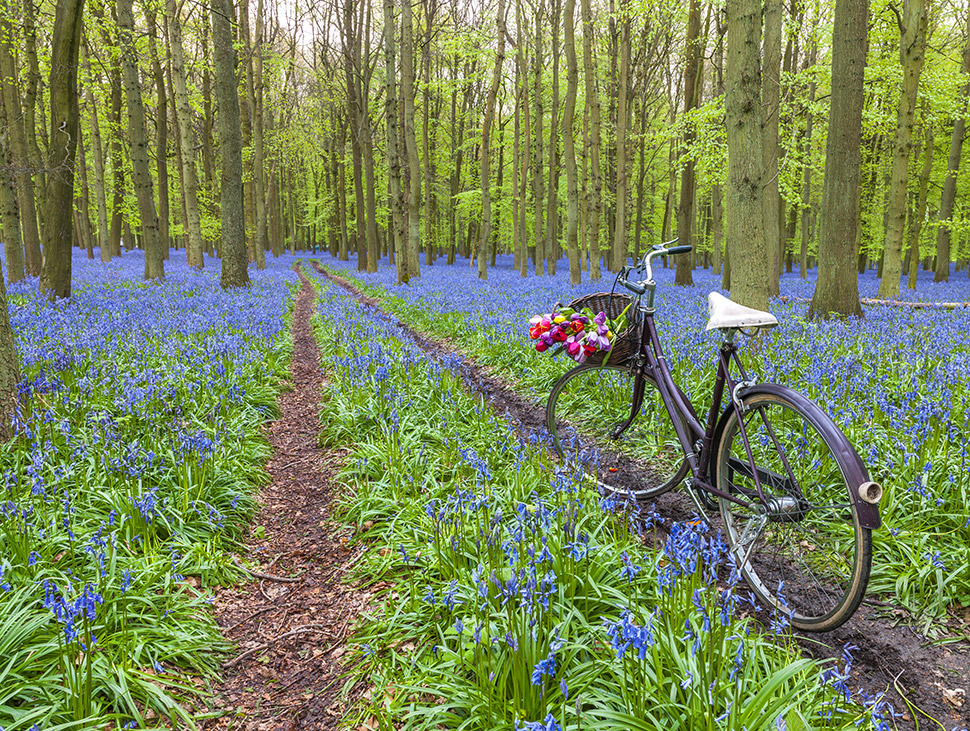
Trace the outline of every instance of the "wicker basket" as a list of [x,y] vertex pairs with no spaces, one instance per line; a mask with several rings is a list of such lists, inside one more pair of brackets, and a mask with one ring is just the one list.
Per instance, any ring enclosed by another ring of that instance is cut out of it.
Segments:
[[[614,294],[601,292],[590,294],[570,302],[564,306],[579,311],[587,307],[594,313],[604,312],[609,319],[614,320],[634,301],[631,297],[623,294]],[[637,351],[639,344],[639,329],[634,321],[636,316],[631,310],[627,310],[627,327],[616,336],[609,352],[609,364],[620,365],[630,361]],[[594,363],[601,363],[608,354],[598,351],[592,355],[587,357],[585,362]]]

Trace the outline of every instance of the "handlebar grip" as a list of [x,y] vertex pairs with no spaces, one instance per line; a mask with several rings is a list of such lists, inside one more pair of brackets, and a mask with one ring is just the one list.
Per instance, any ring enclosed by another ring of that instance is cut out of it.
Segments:
[[688,253],[692,251],[692,245],[681,245],[669,248],[666,253],[669,255],[676,255]]

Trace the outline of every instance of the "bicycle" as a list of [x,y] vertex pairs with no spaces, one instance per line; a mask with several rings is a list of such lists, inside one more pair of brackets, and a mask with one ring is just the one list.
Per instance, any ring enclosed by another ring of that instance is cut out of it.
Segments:
[[[684,483],[698,514],[710,523],[709,511],[719,509],[729,547],[738,569],[762,603],[787,614],[793,627],[807,631],[825,631],[840,626],[854,613],[863,599],[870,573],[872,553],[871,531],[880,526],[881,486],[870,479],[864,464],[834,421],[811,400],[784,385],[758,383],[750,379],[741,362],[735,340],[739,332],[748,335],[778,324],[774,315],[737,304],[717,293],[710,293],[708,330],[721,330],[712,402],[704,425],[689,398],[674,380],[655,326],[653,258],[691,252],[675,240],[653,246],[636,266],[624,266],[616,281],[634,296],[609,294],[625,303],[633,337],[629,357],[577,365],[556,382],[547,402],[546,420],[556,449],[562,457],[583,447],[583,439],[610,440],[622,453],[648,460],[653,484],[635,489],[623,485],[630,477],[614,466],[595,477],[606,495],[625,495],[640,503]],[[643,280],[630,275],[645,272]]]

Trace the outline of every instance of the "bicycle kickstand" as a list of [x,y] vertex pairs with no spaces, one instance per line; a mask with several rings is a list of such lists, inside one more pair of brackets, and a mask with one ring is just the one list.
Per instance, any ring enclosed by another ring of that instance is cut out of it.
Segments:
[[731,549],[735,556],[738,567],[744,566],[748,561],[754,548],[756,542],[768,521],[767,513],[763,512],[758,512],[747,520],[741,535],[738,540]]

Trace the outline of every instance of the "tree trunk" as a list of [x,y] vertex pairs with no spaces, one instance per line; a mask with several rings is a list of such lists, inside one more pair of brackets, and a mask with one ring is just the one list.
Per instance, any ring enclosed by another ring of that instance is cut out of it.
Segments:
[[149,43],[152,74],[155,85],[157,102],[156,113],[156,159],[158,179],[158,216],[160,249],[162,258],[167,260],[170,246],[170,231],[168,153],[168,109],[169,105],[164,76],[158,57],[156,19],[155,12],[146,6],[146,21],[149,31]]
[[867,49],[868,0],[836,0],[832,54],[833,66],[842,70],[833,76],[822,200],[819,219],[818,279],[808,315],[812,318],[828,318],[834,315],[862,316],[855,265],[855,244],[858,214],[861,134],[864,71]]
[[397,113],[398,103],[396,91],[395,33],[394,0],[384,0],[385,87],[385,113],[387,142],[386,148],[389,182],[389,247],[394,253],[398,284],[406,284],[409,280],[407,251],[403,234],[404,224],[401,207],[401,179],[400,158],[398,154]]
[[368,252],[365,242],[365,233],[366,227],[363,179],[361,136],[362,119],[365,102],[358,98],[358,85],[356,77],[359,73],[360,65],[359,41],[354,21],[354,3],[349,0],[343,6],[344,23],[341,29],[344,40],[344,50],[343,54],[347,86],[347,106],[354,174],[356,229],[354,233],[358,272],[368,270]]
[[338,215],[340,223],[340,247],[338,259],[344,261],[349,261],[349,239],[347,226],[348,218],[346,187],[346,123],[342,122],[340,125],[338,171]]
[[761,95],[764,120],[764,169],[762,198],[763,202],[764,232],[769,260],[770,275],[768,280],[769,296],[776,296],[779,292],[779,282],[781,271],[781,261],[780,250],[784,239],[780,223],[780,205],[778,179],[778,164],[779,112],[781,81],[783,6],[781,0],[766,0],[764,8],[764,29],[763,50],[764,60]]
[[768,308],[770,273],[765,265],[768,255],[764,232],[763,202],[764,148],[761,105],[760,37],[761,33],[761,6],[758,0],[727,0],[727,53],[725,73],[725,109],[728,151],[728,181],[725,198],[726,237],[729,244],[728,256],[730,273],[725,265],[725,278],[730,277],[732,299],[741,304],[763,310]]
[[[44,255],[40,278],[40,289],[53,299],[70,297],[73,230],[73,193],[75,172],[76,134],[78,127],[78,91],[77,74],[83,17],[83,0],[57,0],[51,50],[50,95],[51,120],[48,169],[54,172],[46,188],[44,240]],[[0,364],[6,362],[14,351],[3,344],[7,308],[0,304]],[[9,364],[0,367],[4,373],[0,378],[0,410],[9,402],[3,382],[9,372]]]
[[[0,440],[5,441],[10,438],[13,417],[16,410],[18,394],[18,385],[21,379],[19,363],[14,334],[9,320],[8,303],[2,272],[0,272]],[[54,101],[51,102],[52,114],[56,114]],[[76,35],[80,37],[80,26]],[[54,38],[58,38],[56,32]]]
[[[97,209],[97,239],[101,262],[105,263],[111,260],[110,243],[107,212],[107,204],[104,185],[105,178],[104,157],[102,140],[96,102],[91,84],[86,89],[86,100],[90,115],[90,124],[93,165],[96,183],[94,187]],[[93,79],[86,40],[83,46],[84,67],[88,77]]]
[[[238,36],[236,40],[242,54],[242,60],[238,73],[246,80],[242,86],[243,92],[240,102],[240,123],[243,149],[252,150],[254,103],[255,96],[253,79],[252,44],[249,17],[249,0],[238,0]],[[245,224],[247,247],[247,255],[250,262],[255,262],[257,257],[256,226],[256,193],[254,189],[253,161],[251,153],[244,168],[244,178],[243,191],[246,216]]]
[[181,188],[185,211],[186,254],[188,266],[199,269],[204,267],[202,234],[198,198],[198,181],[196,172],[195,143],[192,127],[192,112],[189,102],[182,41],[181,24],[178,15],[176,0],[166,0],[167,10],[167,27],[172,70],[172,81],[174,92],[178,134],[181,152]]
[[421,230],[420,213],[421,178],[420,163],[415,130],[415,89],[414,84],[415,74],[413,32],[413,20],[410,2],[403,2],[402,9],[401,78],[401,89],[404,107],[404,139],[408,165],[408,183],[409,187],[408,206],[408,277],[420,276],[420,261],[419,257]]
[[518,226],[518,236],[521,248],[519,264],[520,277],[526,277],[528,273],[528,228],[527,224],[528,182],[531,152],[531,124],[529,90],[529,73],[528,45],[525,41],[523,28],[526,24],[521,8],[521,0],[516,0],[517,51],[516,58],[519,70],[520,86],[519,92],[522,117],[523,139],[521,146],[521,160],[515,159],[519,170],[519,181],[518,196],[520,203]]
[[590,0],[582,0],[583,38],[585,102],[590,118],[590,156],[589,207],[590,215],[587,231],[587,246],[589,253],[590,279],[597,281],[601,278],[600,261],[600,220],[602,205],[602,178],[600,164],[600,140],[601,113],[597,89],[595,82],[597,73],[593,53],[593,38],[594,34]]
[[111,139],[112,189],[112,215],[109,236],[109,246],[112,257],[121,256],[121,243],[124,218],[125,178],[123,103],[120,59],[112,62],[110,69],[111,87],[111,120],[114,134]]
[[[966,83],[961,89],[959,102],[962,112],[954,118],[950,149],[947,164],[947,172],[942,190],[939,218],[940,225],[937,230],[937,255],[934,282],[948,281],[951,254],[950,247],[950,224],[953,213],[956,191],[956,186],[965,132],[965,119],[968,97],[970,93],[970,83]],[[964,76],[970,73],[970,10],[967,14],[968,20],[962,62],[962,72]]]
[[431,75],[431,50],[432,46],[434,17],[436,9],[436,0],[424,0],[425,20],[425,39],[423,51],[424,108],[423,113],[423,145],[425,194],[423,202],[424,206],[424,222],[425,264],[431,266],[435,259],[435,238],[433,230],[433,188],[434,166],[432,161],[430,136],[431,122],[431,98],[432,94]]
[[927,122],[924,146],[924,157],[919,182],[916,207],[910,222],[909,241],[909,265],[907,283],[908,290],[916,290],[920,249],[920,237],[923,221],[926,215],[929,181],[932,171],[934,152],[934,132],[932,126]]
[[134,40],[134,19],[132,11],[132,0],[117,0],[119,40],[122,51],[121,59],[128,113],[128,127],[134,191],[138,202],[141,232],[144,242],[145,269],[144,275],[147,280],[164,278],[161,245],[154,196],[153,183],[150,170],[144,110],[137,64],[137,52]]
[[[8,135],[0,135],[0,213],[8,280],[11,284],[22,280],[25,276],[24,254],[21,235],[19,215],[12,172],[15,168],[10,151]],[[0,128],[9,130],[4,107],[0,103]]]
[[77,192],[75,203],[76,225],[79,235],[79,246],[84,249],[89,260],[94,260],[93,247],[93,237],[89,214],[90,202],[86,153],[80,123],[77,129],[78,144],[77,157],[78,185],[76,186]]
[[[813,213],[811,203],[812,168],[811,158],[814,115],[811,108],[816,96],[816,83],[813,76],[808,86],[804,108],[804,113],[806,120],[806,127],[803,139],[803,154],[805,162],[803,170],[803,180],[801,196],[800,257],[800,279],[806,279],[808,266],[808,252],[813,230],[812,223]],[[815,65],[817,56],[817,44],[813,39],[806,63],[806,69]]]
[[581,283],[581,270],[578,241],[578,185],[576,163],[574,132],[574,123],[576,99],[578,88],[578,67],[575,49],[575,0],[566,0],[565,5],[564,31],[567,68],[567,87],[563,120],[563,130],[565,161],[565,169],[567,181],[567,209],[566,246],[570,270],[570,283],[575,286]]
[[902,87],[897,109],[897,121],[895,133],[887,210],[887,227],[884,254],[884,267],[878,295],[882,300],[899,296],[902,268],[902,248],[905,229],[909,165],[912,149],[912,130],[919,82],[925,54],[927,17],[926,0],[904,0],[901,27],[900,60],[903,72]]
[[222,232],[220,254],[222,259],[221,284],[223,288],[249,286],[248,263],[246,243],[242,175],[242,147],[239,106],[236,51],[233,42],[233,26],[235,19],[232,0],[212,0],[211,11],[215,89],[219,112],[218,118],[220,150],[222,154],[221,199],[221,220]]
[[[701,59],[704,51],[700,39],[700,18],[701,10],[699,0],[690,0],[685,56],[684,87],[684,112],[686,116],[698,106],[701,87]],[[682,169],[680,199],[678,209],[678,244],[695,246],[691,229],[694,213],[695,175],[693,158],[689,156]],[[693,266],[693,253],[676,256],[676,267],[675,284],[681,286],[693,286],[692,270]],[[684,129],[682,148],[686,153],[696,138],[696,127],[688,122]]]
[[535,11],[535,53],[533,57],[533,100],[534,104],[533,119],[535,130],[535,154],[533,160],[534,171],[533,184],[534,213],[535,269],[537,275],[547,273],[546,257],[548,253],[545,249],[543,226],[543,208],[542,203],[544,199],[543,174],[543,116],[542,93],[542,33],[543,27],[541,10],[544,6],[544,0]]
[[2,99],[7,122],[6,126],[14,181],[16,189],[22,238],[25,251],[26,273],[36,277],[40,273],[42,262],[33,173],[32,154],[29,148],[24,116],[17,81],[17,71],[11,44],[16,43],[10,19],[16,16],[9,0],[1,0],[0,5],[0,74],[2,78]]
[[491,83],[487,99],[482,132],[482,143],[480,180],[482,188],[482,222],[478,250],[478,275],[480,279],[487,280],[487,249],[492,233],[490,189],[490,140],[498,92],[501,81],[501,76],[505,53],[505,38],[506,32],[505,17],[506,7],[505,0],[498,0],[498,7],[496,12],[497,48]]
[[256,64],[252,65],[252,90],[246,89],[251,95],[251,102],[253,110],[253,169],[256,217],[256,240],[255,244],[257,269],[265,269],[265,253],[268,248],[268,236],[266,194],[266,180],[264,138],[265,133],[263,107],[264,102],[263,87],[264,1],[258,0],[257,7],[254,54]]
[[618,95],[618,108],[615,128],[616,148],[616,192],[612,268],[616,272],[627,263],[628,255],[627,228],[626,212],[628,193],[627,127],[629,98],[631,43],[631,20],[627,3],[621,5],[621,24],[620,57]]
[[548,166],[549,172],[547,192],[545,247],[548,259],[548,270],[550,275],[556,274],[559,255],[558,234],[558,184],[559,96],[559,31],[561,11],[561,0],[551,0],[551,27],[552,35],[551,58],[552,62],[550,123],[549,138],[549,157]]

